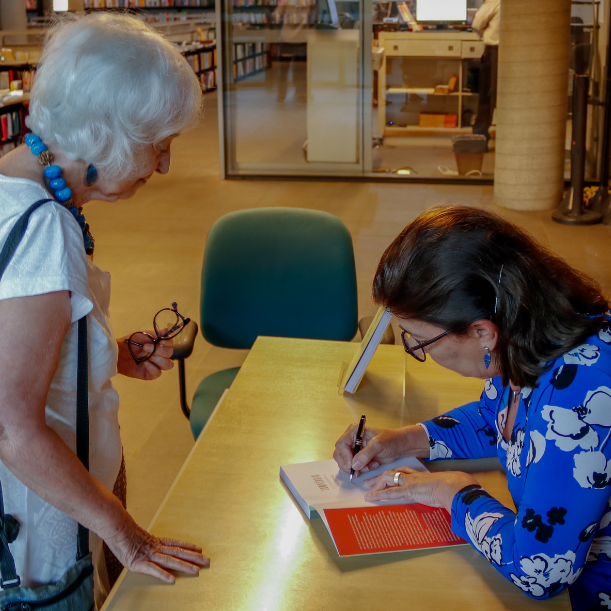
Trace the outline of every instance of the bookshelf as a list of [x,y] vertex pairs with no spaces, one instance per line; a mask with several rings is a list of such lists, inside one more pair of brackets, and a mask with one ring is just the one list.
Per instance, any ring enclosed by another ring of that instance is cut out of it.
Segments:
[[301,24],[311,26],[315,25],[318,15],[318,10],[315,0],[234,0],[232,19],[234,26],[240,24],[251,26],[265,26],[275,28],[281,28],[285,25],[297,25]]
[[33,17],[42,16],[44,13],[44,0],[25,0],[27,18],[29,20]]
[[178,9],[182,10],[193,9],[201,9],[214,10],[215,6],[214,0],[84,0],[84,6],[85,10],[105,9],[144,9],[147,11],[151,9]]
[[[263,71],[271,66],[272,57],[280,54],[280,46],[289,42],[283,40],[283,29],[291,33],[289,40],[293,42],[295,32],[313,27],[318,19],[318,11],[316,0],[233,0],[233,12],[227,16],[232,22],[234,30],[262,30],[273,35],[265,42],[258,40],[234,42],[233,73],[234,81],[238,82]],[[305,43],[305,38],[299,43]]]
[[0,62],[0,90],[11,90],[11,84],[16,81],[21,81],[21,87],[14,87],[28,93],[30,92],[33,81],[36,71],[37,64],[29,62],[8,61]]
[[216,76],[217,58],[216,43],[194,43],[186,49],[180,48],[183,55],[192,68],[199,79],[203,92],[215,90],[217,86]]
[[270,66],[270,54],[266,44],[261,42],[254,42],[250,43],[234,43],[234,63],[233,67],[234,75],[234,82],[238,82],[263,71]]
[[[36,64],[28,62],[4,61],[0,63],[0,157],[19,144],[23,135],[28,131],[25,125],[25,118],[28,113],[29,94],[36,70]],[[13,88],[21,92],[17,95]]]
[[28,131],[24,121],[27,114],[27,103],[29,100],[27,94],[13,100],[8,100],[4,97],[0,97],[0,157],[19,145],[23,135]]

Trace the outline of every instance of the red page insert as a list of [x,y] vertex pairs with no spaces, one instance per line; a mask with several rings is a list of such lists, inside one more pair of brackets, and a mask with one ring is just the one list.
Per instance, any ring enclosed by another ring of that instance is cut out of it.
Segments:
[[325,509],[324,512],[337,549],[340,556],[358,555],[432,548],[468,544],[463,539],[452,533],[450,516],[446,510],[418,504],[335,509]]

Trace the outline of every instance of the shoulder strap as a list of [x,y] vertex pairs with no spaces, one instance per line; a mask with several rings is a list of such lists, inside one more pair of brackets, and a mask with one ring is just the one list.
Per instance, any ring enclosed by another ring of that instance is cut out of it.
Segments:
[[[87,320],[85,316],[78,321],[77,394],[76,442],[77,450],[77,456],[88,471],[89,468],[89,425],[88,402],[88,368],[87,335]],[[8,545],[14,541],[19,531],[19,522],[11,515],[5,514],[1,487],[0,483],[0,585],[3,589],[20,586],[20,579],[16,572],[15,564]],[[26,231],[31,214],[43,204],[54,201],[50,199],[43,199],[34,203],[25,211],[12,228],[0,253],[0,281]],[[89,554],[89,541],[88,530],[79,523],[78,528],[77,551],[77,560]]]
[[53,200],[49,199],[44,199],[36,202],[30,206],[16,222],[8,236],[0,255],[0,281],[5,271],[5,270],[13,256],[26,231],[31,214],[42,205]]
[[[88,345],[87,322],[86,315],[78,321],[78,341],[77,394],[76,435],[76,450],[77,456],[87,470],[89,470],[89,423],[88,400]],[[89,554],[89,530],[79,523],[78,528],[77,553],[77,561]]]

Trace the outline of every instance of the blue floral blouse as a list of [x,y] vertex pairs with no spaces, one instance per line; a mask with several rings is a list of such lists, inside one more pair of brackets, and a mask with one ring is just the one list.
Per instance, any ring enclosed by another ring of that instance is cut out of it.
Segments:
[[455,496],[452,507],[452,529],[469,542],[500,572],[532,598],[545,599],[569,587],[573,610],[611,609],[611,339],[610,323],[597,334],[558,360],[540,378],[536,388],[522,390],[511,438],[507,443],[502,434],[506,424],[509,387],[503,387],[500,377],[487,380],[480,401],[468,404],[422,424],[429,436],[431,459],[499,457],[507,473],[508,485],[518,513],[508,509],[478,486],[467,487]]

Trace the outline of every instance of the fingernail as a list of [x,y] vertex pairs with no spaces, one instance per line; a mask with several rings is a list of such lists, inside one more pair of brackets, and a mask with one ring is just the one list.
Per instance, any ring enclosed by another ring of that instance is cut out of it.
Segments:
[[357,460],[352,464],[352,468],[355,470],[360,470],[362,466],[361,462]]

